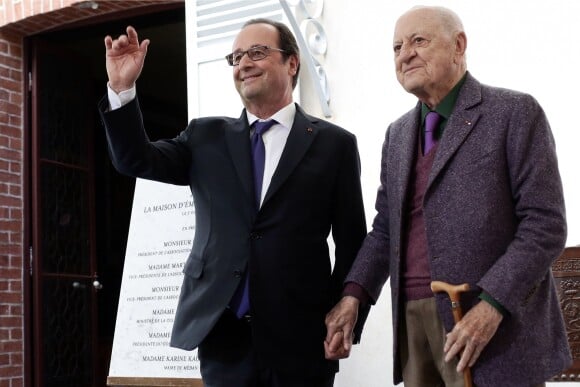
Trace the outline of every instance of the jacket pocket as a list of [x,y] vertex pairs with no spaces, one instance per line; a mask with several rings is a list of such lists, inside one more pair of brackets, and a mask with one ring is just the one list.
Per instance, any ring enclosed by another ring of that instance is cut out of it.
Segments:
[[204,266],[204,261],[196,256],[190,255],[184,267],[183,272],[184,274],[196,279],[198,279],[202,277]]
[[538,284],[536,284],[530,289],[524,298],[524,299],[521,305],[522,307],[526,307],[530,301],[533,296],[535,295],[538,290],[540,285]]

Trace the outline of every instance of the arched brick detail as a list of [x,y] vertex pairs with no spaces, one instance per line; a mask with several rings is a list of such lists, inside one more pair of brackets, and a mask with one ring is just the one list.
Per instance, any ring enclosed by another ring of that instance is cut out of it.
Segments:
[[27,35],[47,30],[67,24],[113,13],[137,9],[153,5],[170,5],[184,2],[184,0],[143,0],[127,1],[111,0],[93,1],[51,0],[36,1],[20,0],[5,0],[0,2],[0,29],[13,31],[23,35]]

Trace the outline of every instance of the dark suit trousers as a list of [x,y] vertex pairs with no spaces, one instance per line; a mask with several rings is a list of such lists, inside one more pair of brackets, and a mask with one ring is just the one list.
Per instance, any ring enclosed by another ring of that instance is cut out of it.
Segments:
[[270,368],[264,368],[259,366],[253,347],[251,335],[251,320],[246,318],[238,319],[228,308],[212,330],[199,346],[198,351],[202,378],[205,387],[333,387],[335,373],[321,378],[310,378],[306,379],[298,372],[292,375],[284,374]]

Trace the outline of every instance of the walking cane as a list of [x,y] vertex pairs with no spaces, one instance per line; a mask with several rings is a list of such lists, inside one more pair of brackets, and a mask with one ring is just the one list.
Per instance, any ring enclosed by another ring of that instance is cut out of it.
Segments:
[[[469,290],[469,285],[466,283],[459,285],[454,285],[450,284],[440,281],[431,281],[431,289],[434,293],[438,293],[443,292],[447,293],[449,297],[451,302],[451,306],[455,324],[456,324],[463,318],[460,302],[460,294]],[[464,368],[464,387],[473,387],[471,372],[469,367]]]

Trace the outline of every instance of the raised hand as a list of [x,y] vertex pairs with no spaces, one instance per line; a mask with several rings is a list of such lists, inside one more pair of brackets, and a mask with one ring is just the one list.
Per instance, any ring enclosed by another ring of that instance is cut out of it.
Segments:
[[137,31],[129,25],[126,30],[127,35],[121,35],[116,39],[113,40],[110,36],[106,36],[104,40],[106,51],[106,67],[109,80],[109,85],[116,93],[129,89],[134,86],[143,68],[148,46],[150,41],[146,39],[139,43]]

